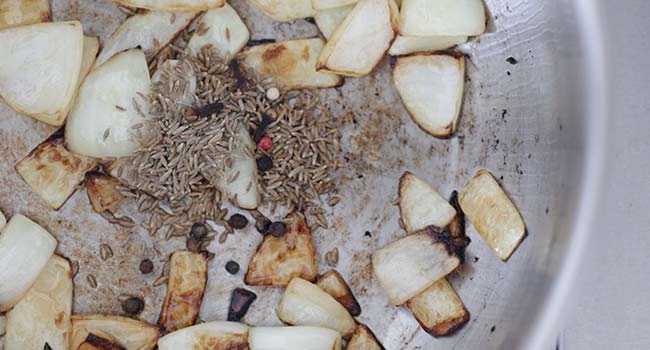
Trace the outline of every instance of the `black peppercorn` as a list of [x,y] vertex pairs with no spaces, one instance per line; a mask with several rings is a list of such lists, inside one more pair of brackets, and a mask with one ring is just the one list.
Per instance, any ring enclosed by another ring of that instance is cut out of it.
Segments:
[[190,236],[195,239],[199,241],[203,240],[207,235],[208,234],[208,230],[205,224],[201,223],[194,223],[192,227],[190,232]]
[[234,275],[238,273],[240,268],[239,264],[237,262],[230,260],[232,261],[228,261],[225,267],[227,272],[231,274],[232,275]]
[[283,236],[286,232],[287,227],[285,223],[283,222],[274,222],[269,226],[268,233],[269,233],[275,237],[279,237]]
[[152,272],[154,268],[153,262],[149,259],[145,259],[141,261],[139,267],[140,272],[144,274],[148,274]]
[[234,229],[242,229],[246,227],[248,223],[248,219],[244,216],[240,214],[233,214],[228,220],[228,224]]
[[268,218],[264,217],[261,217],[257,219],[256,224],[256,228],[258,232],[264,235],[268,233],[271,222]]
[[141,298],[137,297],[130,297],[122,303],[123,310],[128,314],[129,314],[133,315],[138,314],[143,311],[144,307],[144,302]]
[[257,165],[258,171],[263,172],[270,170],[273,166],[273,161],[271,157],[267,155],[265,155],[257,159]]

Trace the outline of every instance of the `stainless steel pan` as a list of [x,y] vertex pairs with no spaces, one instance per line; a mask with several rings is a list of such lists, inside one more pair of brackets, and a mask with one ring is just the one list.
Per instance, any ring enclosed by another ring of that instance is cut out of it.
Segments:
[[[603,117],[598,26],[592,1],[486,0],[490,13],[489,32],[460,48],[469,58],[464,107],[457,134],[449,140],[435,140],[419,130],[406,113],[392,84],[389,60],[385,60],[373,75],[359,79],[347,79],[344,87],[320,92],[335,113],[354,113],[356,124],[346,127],[343,146],[348,155],[352,180],[341,183],[339,191],[343,201],[331,211],[331,228],[314,233],[320,262],[328,250],[338,246],[340,254],[339,270],[349,281],[364,310],[359,319],[371,327],[388,349],[542,349],[544,344],[553,343],[557,317],[579,260],[591,209],[589,201],[598,182],[602,144],[597,141],[603,133]],[[453,337],[434,339],[423,332],[408,311],[390,306],[373,277],[369,256],[376,249],[402,235],[397,223],[398,209],[390,204],[396,196],[397,179],[407,169],[435,184],[444,195],[463,187],[479,168],[487,168],[497,175],[522,213],[530,234],[507,264],[495,257],[472,228],[468,231],[473,242],[467,250],[467,264],[450,278],[471,313],[470,323]],[[150,237],[143,231],[129,232],[111,225],[92,212],[84,191],[78,191],[58,213],[49,209],[14,172],[13,166],[54,129],[18,115],[0,103],[0,210],[9,215],[21,212],[47,227],[60,241],[59,252],[81,264],[75,280],[75,313],[120,313],[118,294],[143,294],[147,303],[141,318],[155,323],[166,288],[151,286],[157,275],[141,276],[137,267],[142,257],[152,258],[158,274],[168,253],[184,247],[184,242]],[[229,276],[222,267],[232,258],[245,267],[261,236],[252,230],[230,237],[222,246],[215,241],[209,249],[218,254],[210,264],[209,284],[201,315],[202,320],[225,320],[231,289],[243,285],[243,275]],[[53,0],[54,20],[81,19],[87,33],[106,39],[125,17],[109,0]],[[268,19],[244,0],[231,1],[250,28],[254,39],[270,38],[281,39],[318,36],[316,26],[302,20],[279,24]],[[253,288],[259,297],[244,321],[254,325],[279,324],[275,311],[282,290],[267,288]],[[102,241],[111,244],[115,257],[102,262],[98,252]],[[85,280],[90,273],[97,277],[98,287],[93,290]]]

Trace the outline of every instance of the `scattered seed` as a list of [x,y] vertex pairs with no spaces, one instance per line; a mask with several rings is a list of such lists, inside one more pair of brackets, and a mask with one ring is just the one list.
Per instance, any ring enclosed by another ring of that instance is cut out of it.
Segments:
[[230,260],[232,261],[228,261],[225,267],[227,272],[231,274],[232,275],[234,275],[238,273],[240,268],[239,264],[237,262]]
[[229,233],[226,229],[220,236],[218,240],[218,241],[220,244],[224,244],[226,241],[229,234]]
[[98,285],[95,276],[91,274],[87,275],[86,279],[91,288],[96,289]]
[[79,262],[75,260],[71,261],[71,274],[73,278],[76,276],[79,270]]
[[123,107],[118,105],[115,105],[115,108],[120,111],[125,111],[127,110]]
[[110,134],[110,128],[106,128],[103,134],[103,141],[106,141]]
[[154,288],[155,287],[165,284],[168,281],[169,277],[167,276],[161,276],[155,280],[153,284]]
[[337,196],[333,196],[335,197],[330,198],[327,203],[330,207],[332,207],[336,205],[340,202],[341,198],[342,197]]
[[100,256],[103,261],[105,261],[114,255],[111,247],[107,244],[106,243],[102,243],[100,246]]
[[336,267],[338,263],[339,259],[339,253],[338,248],[334,248],[334,249],[326,253],[325,258],[327,264],[332,267]]
[[139,267],[139,269],[141,273],[146,274],[153,272],[154,266],[153,262],[149,259],[144,259],[140,262]]

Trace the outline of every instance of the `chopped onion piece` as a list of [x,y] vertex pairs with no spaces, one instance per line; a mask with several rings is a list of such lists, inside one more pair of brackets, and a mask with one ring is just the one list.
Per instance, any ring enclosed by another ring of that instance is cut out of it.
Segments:
[[81,24],[75,20],[70,22],[44,23],[11,28],[0,31],[0,46],[5,54],[0,55],[0,96],[15,110],[51,125],[59,126],[64,123],[68,109],[75,97],[81,68],[83,47],[83,33]]
[[434,336],[443,336],[451,334],[469,321],[469,313],[461,300],[447,280],[443,278],[417,296],[407,301],[406,305],[413,314],[425,331]]
[[284,322],[291,325],[323,327],[335,330],[342,334],[344,338],[351,335],[354,330],[356,323],[347,310],[331,296],[315,285],[307,281],[300,278],[293,278],[286,289],[278,309],[278,316]]
[[5,266],[0,271],[0,312],[5,312],[9,310],[25,295],[35,282],[53,254],[57,244],[56,240],[43,228],[21,214],[15,214],[0,232],[0,266]]
[[188,44],[187,48],[196,56],[205,45],[212,45],[222,59],[232,59],[246,44],[250,38],[250,34],[248,29],[238,14],[230,5],[226,4],[225,6],[207,11],[201,20],[197,28],[206,28],[205,32],[195,31]]
[[482,0],[403,0],[401,7],[401,14],[399,31],[401,35],[412,36],[473,36],[482,34],[485,30],[486,24],[486,12]]
[[339,333],[330,329],[314,327],[255,327],[250,329],[249,344],[250,350],[341,350],[341,337]]
[[431,186],[414,175],[409,172],[405,172],[400,179],[399,190],[399,204],[401,215],[406,231],[410,233],[420,230],[432,225],[441,228],[446,227],[452,220],[456,214],[456,210]]
[[380,285],[388,297],[392,305],[400,305],[419,294],[455,269],[460,263],[460,259],[446,242],[439,240],[434,231],[428,228],[400,239],[376,251],[372,256],[373,267]]
[[84,185],[89,198],[94,210],[101,213],[107,210],[111,210],[118,206],[121,202],[123,197],[119,189],[120,183],[116,178],[96,171],[86,173],[85,178]]
[[145,322],[140,321],[129,318],[116,316],[92,315],[74,315],[72,318],[72,325],[71,350],[76,350],[87,338],[90,333],[115,340],[127,350],[152,350],[156,345],[160,333],[158,327]]
[[242,65],[248,68],[253,69],[264,78],[270,78],[281,87],[287,90],[296,89],[333,87],[341,84],[342,78],[338,75],[322,72],[317,72],[315,68],[318,56],[325,45],[324,41],[318,37],[311,39],[301,39],[275,43],[259,45],[247,48],[241,53]]
[[501,260],[506,261],[522,241],[526,234],[526,227],[517,209],[492,175],[486,170],[480,170],[460,194],[459,199],[460,206],[468,219],[494,252]]
[[208,262],[205,254],[186,251],[177,251],[172,254],[169,263],[169,278],[167,288],[167,294],[163,304],[161,315],[158,324],[160,325],[162,333],[165,334],[193,325],[197,320],[206,286],[207,282],[207,268]]
[[93,66],[96,60],[99,49],[99,37],[84,36],[83,46],[82,61],[78,84],[80,85],[88,74]]
[[190,12],[178,13],[162,11],[149,11],[142,14],[137,14],[132,16],[125,20],[122,24],[110,37],[106,42],[95,63],[94,67],[99,67],[116,54],[129,49],[140,48],[146,53],[149,58],[154,57],[185,29],[196,16],[197,12]]
[[462,102],[465,70],[464,57],[454,57],[447,55],[423,55],[406,56],[398,58],[393,73],[393,79],[398,92],[405,106],[415,123],[426,132],[435,137],[446,138],[452,135],[455,130]]
[[373,332],[364,324],[359,324],[356,328],[350,340],[347,345],[346,350],[386,350],[383,346],[377,339]]
[[318,11],[327,9],[336,8],[342,7],[355,4],[358,0],[311,0],[312,2],[312,7],[316,10]]
[[350,5],[348,6],[340,7],[323,10],[319,10],[314,16],[315,21],[319,29],[323,35],[326,39],[330,39],[336,30],[339,26],[344,20],[354,7],[354,5]]
[[47,22],[51,21],[51,13],[49,0],[2,0],[0,3],[0,29],[16,26]]
[[137,148],[137,144],[133,138],[136,133],[133,125],[144,123],[144,117],[140,112],[144,113],[148,111],[148,102],[141,96],[148,96],[150,88],[149,72],[144,54],[141,50],[129,50],[116,55],[101,66],[93,70],[86,78],[81,86],[74,106],[70,114],[66,129],[66,142],[70,149],[79,154],[98,158],[127,156]]
[[294,213],[286,219],[287,232],[279,238],[269,234],[265,236],[249,264],[245,279],[245,284],[259,286],[287,286],[294,276],[312,281],[316,279],[317,273],[317,268],[315,251],[312,241],[312,235],[303,217]]
[[73,289],[71,270],[69,262],[65,259],[55,255],[49,261],[30,290],[12,310],[7,313],[7,326],[5,340],[5,348],[9,350],[13,349],[30,350],[42,350],[45,342],[53,349],[69,349],[70,319],[72,307]]
[[352,11],[343,21],[336,30],[321,52],[317,62],[317,70],[352,76],[363,76],[369,74],[380,61],[389,48],[395,36],[397,29],[397,20],[398,10],[393,0],[360,0]]
[[467,41],[467,36],[430,36],[426,37],[410,36],[406,36],[398,35],[389,50],[388,53],[393,56],[408,55],[408,54],[420,52],[420,53],[431,52],[448,49],[452,47]]
[[259,183],[256,159],[253,157],[255,145],[246,127],[241,124],[238,131],[239,140],[235,142],[235,149],[232,153],[232,164],[230,168],[225,170],[225,175],[217,180],[217,186],[223,194],[237,206],[243,209],[253,210],[257,208],[261,201],[261,196],[259,188]]
[[317,286],[330,295],[349,311],[352,316],[359,316],[361,312],[360,306],[356,298],[353,294],[349,286],[340,274],[335,270],[331,270],[319,278],[318,277]]
[[158,340],[158,350],[177,350],[181,349],[204,350],[248,349],[249,327],[245,324],[233,322],[227,322],[209,322],[178,330],[163,337]]
[[312,6],[311,0],[250,0],[254,5],[260,9],[263,13],[277,21],[286,21],[296,19],[311,17],[314,15],[315,11]]
[[28,154],[28,155],[15,165],[15,170],[30,187],[51,207],[58,210],[75,191],[83,181],[85,173],[93,168],[97,164],[94,159],[78,155],[68,150],[65,146],[62,129],[52,135]]

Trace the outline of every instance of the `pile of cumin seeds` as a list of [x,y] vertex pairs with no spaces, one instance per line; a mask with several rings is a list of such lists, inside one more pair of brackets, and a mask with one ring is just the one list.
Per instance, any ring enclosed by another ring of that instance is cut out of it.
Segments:
[[[282,205],[290,211],[297,210],[306,214],[307,218],[314,222],[311,225],[312,230],[318,227],[328,228],[329,226],[325,217],[326,211],[320,197],[329,194],[335,190],[336,182],[332,176],[341,166],[339,155],[341,151],[339,141],[341,136],[339,131],[345,121],[333,117],[325,106],[319,103],[319,97],[307,91],[294,92],[283,95],[284,102],[267,115],[275,121],[269,125],[266,133],[273,141],[273,148],[269,151],[257,150],[258,155],[269,155],[273,160],[273,167],[262,174],[261,185],[267,199],[273,206]],[[262,120],[258,117],[257,124]]]
[[[254,117],[257,108],[271,109],[271,103],[264,100],[265,82],[259,82],[254,94],[245,94],[240,88],[228,65],[219,60],[213,50],[203,50],[196,58],[185,52],[180,54],[175,65],[163,65],[156,73],[160,79],[151,86],[149,116],[143,137],[135,137],[141,147],[130,157],[123,160],[118,172],[119,179],[128,186],[122,192],[136,199],[139,210],[149,214],[149,219],[143,225],[153,236],[163,229],[167,238],[175,236],[186,236],[194,223],[211,220],[223,226],[227,211],[221,208],[222,198],[215,185],[217,179],[227,164],[231,164],[236,157],[248,156],[235,148],[236,132],[240,125],[247,125],[250,119]],[[212,113],[190,121],[186,116],[187,109],[195,109],[219,103]],[[250,110],[238,108],[244,102],[249,104],[253,101],[256,108]],[[197,90],[192,93],[193,84]]]
[[[261,156],[262,152],[236,146],[239,125],[246,126],[251,135],[265,116],[272,116],[276,120],[266,129],[276,146],[267,153],[278,165],[259,178],[264,202],[298,209],[313,217],[320,226],[327,227],[324,208],[317,198],[334,190],[335,184],[329,173],[338,167],[338,125],[314,95],[307,92],[292,92],[270,101],[265,94],[274,84],[220,61],[214,49],[207,47],[195,58],[186,51],[178,50],[176,65],[165,65],[158,68],[159,81],[152,85],[146,132],[138,132],[135,136],[141,147],[132,156],[123,160],[117,175],[126,186],[122,193],[136,199],[139,210],[150,216],[143,225],[152,236],[162,231],[166,238],[188,235],[193,224],[210,220],[230,230],[225,219],[228,210],[222,209],[223,197],[215,185],[227,166],[237,157]],[[206,109],[207,105],[214,113],[196,118],[188,118],[187,109]],[[191,79],[196,79],[196,92],[191,94]]]

